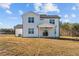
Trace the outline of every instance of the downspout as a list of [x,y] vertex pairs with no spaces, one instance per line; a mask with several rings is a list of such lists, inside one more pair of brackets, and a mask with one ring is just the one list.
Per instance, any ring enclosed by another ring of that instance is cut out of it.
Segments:
[[38,28],[38,38],[39,36],[39,26]]
[[37,26],[38,30],[38,38],[39,36],[39,26]]

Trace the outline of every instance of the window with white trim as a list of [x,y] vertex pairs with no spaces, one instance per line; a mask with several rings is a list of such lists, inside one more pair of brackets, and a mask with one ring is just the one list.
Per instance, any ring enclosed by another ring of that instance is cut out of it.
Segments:
[[34,34],[34,28],[29,28],[28,30],[28,34]]
[[28,23],[34,23],[34,17],[28,17]]
[[51,19],[50,18],[49,23],[54,24],[55,24],[55,20]]

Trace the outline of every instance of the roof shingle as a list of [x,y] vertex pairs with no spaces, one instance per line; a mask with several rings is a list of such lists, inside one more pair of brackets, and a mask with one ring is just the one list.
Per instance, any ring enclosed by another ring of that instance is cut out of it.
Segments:
[[21,24],[19,24],[13,27],[16,29],[16,28],[20,28],[19,29],[23,27],[23,25]]

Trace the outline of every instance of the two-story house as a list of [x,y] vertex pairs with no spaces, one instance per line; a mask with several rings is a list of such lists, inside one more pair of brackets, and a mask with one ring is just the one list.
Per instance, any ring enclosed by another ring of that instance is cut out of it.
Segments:
[[22,31],[22,37],[55,37],[53,38],[58,37],[61,35],[59,35],[60,33],[59,29],[60,29],[59,25],[59,21],[60,17],[56,15],[49,15],[43,14],[39,14],[32,12],[27,12],[29,13],[24,13],[22,16],[22,26],[23,24]]

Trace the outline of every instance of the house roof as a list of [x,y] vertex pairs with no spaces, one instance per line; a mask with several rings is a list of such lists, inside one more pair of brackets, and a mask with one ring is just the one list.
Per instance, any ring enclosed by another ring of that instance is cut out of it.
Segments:
[[22,15],[22,16],[29,13],[32,13],[40,16],[40,18],[56,18],[60,19],[61,18],[57,15],[50,15],[44,14],[40,14],[30,11],[31,12],[27,12]]
[[39,15],[39,14],[32,11],[28,11],[30,12],[24,12],[26,13],[22,14],[22,16],[27,14],[32,13],[38,15]]
[[22,29],[23,25],[21,24],[19,24],[13,27],[16,29]]
[[46,23],[42,23],[44,24],[39,24],[38,27],[54,27],[54,25],[47,23],[49,24]]
[[57,15],[52,15],[40,14],[40,18],[56,18],[60,19],[61,18]]

